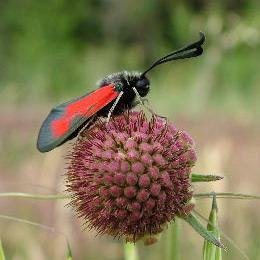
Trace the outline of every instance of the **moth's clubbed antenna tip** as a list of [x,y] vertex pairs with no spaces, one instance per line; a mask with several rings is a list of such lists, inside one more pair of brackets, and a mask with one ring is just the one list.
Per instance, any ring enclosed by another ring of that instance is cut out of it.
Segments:
[[205,34],[202,32],[200,32],[200,39],[197,41],[185,46],[180,49],[169,54],[161,58],[156,61],[147,69],[141,74],[141,77],[144,77],[146,73],[150,71],[154,68],[161,64],[166,63],[170,61],[195,57],[200,56],[203,52],[202,44],[205,42]]
[[197,47],[198,51],[198,56],[202,54],[204,50],[202,47],[202,46],[204,43],[206,38],[204,33],[200,31],[199,36],[200,34],[200,39],[197,43],[196,49]]
[[199,40],[201,46],[205,41],[206,38],[204,33],[201,31],[200,31],[199,35],[200,33],[200,42]]

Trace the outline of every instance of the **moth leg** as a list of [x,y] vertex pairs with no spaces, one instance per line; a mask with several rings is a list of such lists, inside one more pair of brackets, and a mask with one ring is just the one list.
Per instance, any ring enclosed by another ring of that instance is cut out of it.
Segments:
[[[143,99],[139,94],[136,88],[134,87],[133,86],[133,91],[134,91],[138,100],[138,104],[139,103],[145,107],[151,114],[162,118],[167,118],[163,116],[161,116],[159,115],[152,110],[152,108],[150,108],[148,99]],[[148,106],[144,103],[147,102],[148,104]]]
[[136,88],[134,87],[132,87],[132,88],[136,95],[138,102],[144,106],[145,106],[141,96],[139,94]]
[[109,122],[110,119],[115,108],[118,103],[124,92],[122,91],[121,91],[113,104],[109,111],[107,118],[107,122]]
[[93,123],[96,121],[97,117],[95,115],[91,117],[87,123],[83,125],[83,126],[79,131],[77,135],[82,137],[84,135],[82,135],[85,129],[89,128],[92,124]]
[[160,115],[154,112],[154,110],[150,107],[149,102],[150,101],[146,98],[142,100],[148,104],[144,106],[148,109],[149,112],[158,117],[165,119],[167,119],[167,117]]

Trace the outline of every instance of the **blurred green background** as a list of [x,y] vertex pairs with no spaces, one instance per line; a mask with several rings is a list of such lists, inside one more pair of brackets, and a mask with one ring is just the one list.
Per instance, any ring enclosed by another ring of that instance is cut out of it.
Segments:
[[[194,171],[202,173],[217,173],[225,176],[224,182],[196,185],[195,191],[231,191],[243,193],[260,193],[259,185],[260,125],[260,72],[260,6],[258,0],[226,0],[214,1],[198,0],[182,1],[128,0],[124,1],[112,0],[67,1],[63,0],[5,0],[0,3],[0,192],[19,191],[41,193],[54,193],[64,191],[63,175],[65,171],[64,160],[69,144],[46,154],[40,154],[35,147],[38,130],[44,117],[54,105],[83,94],[95,88],[96,81],[110,73],[123,70],[144,70],[157,58],[198,38],[198,32],[203,31],[206,35],[205,53],[200,58],[173,62],[159,67],[148,75],[151,81],[150,106],[158,113],[164,115],[175,121],[177,126],[189,132],[195,140],[199,159]],[[124,259],[121,243],[107,237],[96,237],[95,232],[81,231],[80,223],[62,201],[48,202],[29,200],[0,198],[0,214],[15,216],[49,225],[66,234],[69,238],[75,259]],[[23,224],[0,219],[0,233],[8,259],[64,259],[66,244],[63,237],[54,233]],[[256,201],[219,200],[221,228],[251,259],[260,259],[260,204]],[[182,259],[201,259],[202,239],[185,225],[181,225]],[[164,259],[163,241],[152,247],[139,246],[143,259]],[[243,259],[239,251],[227,242],[230,250],[224,254],[224,259]],[[197,202],[197,209],[207,217],[209,211],[210,201],[201,200]]]

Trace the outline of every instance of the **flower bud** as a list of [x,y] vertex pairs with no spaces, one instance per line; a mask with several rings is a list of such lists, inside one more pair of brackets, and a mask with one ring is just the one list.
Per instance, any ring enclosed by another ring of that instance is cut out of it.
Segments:
[[156,236],[167,226],[167,222],[174,221],[176,216],[187,216],[194,206],[190,204],[192,196],[190,169],[194,164],[196,157],[191,137],[183,131],[177,130],[174,125],[161,118],[154,116],[148,121],[142,112],[129,112],[113,118],[107,123],[99,120],[89,129],[85,129],[71,152],[66,184],[67,190],[72,196],[71,206],[75,208],[78,215],[84,219],[89,227],[94,228],[100,233],[105,233],[134,242],[140,239],[144,240],[146,244],[152,244],[157,240]]

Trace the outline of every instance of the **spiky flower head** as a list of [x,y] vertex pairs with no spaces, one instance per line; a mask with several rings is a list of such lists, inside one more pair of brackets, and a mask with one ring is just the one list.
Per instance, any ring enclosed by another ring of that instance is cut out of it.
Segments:
[[149,121],[142,112],[126,112],[125,114],[112,118],[108,123],[99,121],[91,128],[82,132],[70,155],[70,162],[67,177],[67,189],[73,197],[70,206],[74,207],[79,217],[83,218],[88,227],[94,228],[101,234],[105,233],[117,237],[122,237],[128,241],[136,241],[142,238],[148,243],[153,241],[152,237],[162,231],[169,221],[174,221],[176,216],[187,216],[193,208],[191,201],[192,195],[190,171],[196,160],[192,139],[186,132],[177,130],[174,125],[159,117],[153,116]]

